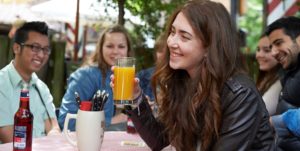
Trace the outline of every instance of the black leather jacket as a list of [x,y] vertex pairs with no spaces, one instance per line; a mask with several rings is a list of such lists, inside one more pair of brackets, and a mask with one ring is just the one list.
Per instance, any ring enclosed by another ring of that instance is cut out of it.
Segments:
[[281,92],[280,94],[279,101],[277,107],[276,114],[280,114],[288,110],[288,109],[299,108],[300,106],[300,95],[299,91],[300,87],[300,55],[298,55],[298,60],[297,65],[293,68],[288,70],[281,81],[283,87]]
[[[212,141],[211,150],[216,151],[274,151],[275,149],[274,138],[272,134],[272,130],[269,123],[269,116],[263,101],[254,84],[246,75],[237,75],[227,81],[221,95],[222,115],[222,126],[221,126],[219,139]],[[139,105],[140,115],[138,115],[138,109],[131,111],[130,115],[137,130],[142,138],[151,149],[156,151],[160,150],[170,144],[166,136],[163,132],[163,125],[155,120],[151,112],[149,105],[145,100]]]

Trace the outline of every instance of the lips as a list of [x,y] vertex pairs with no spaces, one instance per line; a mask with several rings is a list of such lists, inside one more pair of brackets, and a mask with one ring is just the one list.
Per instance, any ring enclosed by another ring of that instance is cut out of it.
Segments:
[[109,58],[111,61],[116,63],[117,59],[121,57],[111,56]]
[[184,56],[182,54],[174,52],[171,52],[170,55],[172,57],[177,57]]
[[259,68],[262,69],[267,65],[265,64],[269,64],[267,63],[269,62],[264,59],[257,59],[257,60],[259,64]]
[[43,64],[42,63],[42,60],[33,60],[33,63],[39,65]]

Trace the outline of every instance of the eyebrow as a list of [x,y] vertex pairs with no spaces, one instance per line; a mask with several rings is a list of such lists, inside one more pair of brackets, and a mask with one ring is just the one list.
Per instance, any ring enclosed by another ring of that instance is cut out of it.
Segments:
[[186,34],[187,34],[192,37],[194,36],[188,32],[183,30],[179,30],[179,33]]
[[262,49],[270,49],[270,46],[263,46]]
[[33,42],[32,45],[38,45],[42,47],[50,47],[50,45],[43,46],[42,44],[35,42]]
[[272,45],[278,42],[283,41],[284,40],[280,38],[275,40],[272,42]]
[[[179,33],[183,34],[187,34],[192,37],[194,36],[190,33],[184,30],[180,29],[179,28]],[[175,30],[176,29],[172,24],[172,30]]]

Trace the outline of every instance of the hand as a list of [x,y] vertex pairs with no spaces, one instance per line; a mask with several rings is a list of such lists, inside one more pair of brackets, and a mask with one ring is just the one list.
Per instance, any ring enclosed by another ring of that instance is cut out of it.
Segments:
[[61,135],[61,133],[60,129],[56,128],[54,128],[50,130],[47,134],[47,136],[56,135]]
[[127,122],[127,117],[128,119],[127,115],[126,115],[122,113],[116,115],[112,118],[111,123],[112,124],[116,124],[120,123]]

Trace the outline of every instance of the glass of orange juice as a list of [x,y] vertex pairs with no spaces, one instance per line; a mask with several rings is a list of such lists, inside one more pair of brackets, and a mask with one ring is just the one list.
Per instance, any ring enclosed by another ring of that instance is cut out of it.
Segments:
[[135,67],[135,58],[131,57],[123,57],[117,59],[116,65],[114,69],[114,78],[115,76],[113,94],[114,102],[116,106],[132,105],[133,103],[133,91],[134,87]]

